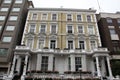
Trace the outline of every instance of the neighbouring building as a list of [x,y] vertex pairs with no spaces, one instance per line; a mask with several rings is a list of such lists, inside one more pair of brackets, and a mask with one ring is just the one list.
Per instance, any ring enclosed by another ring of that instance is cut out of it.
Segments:
[[110,52],[111,58],[111,63],[112,71],[114,76],[116,75],[120,75],[120,66],[119,68],[120,64],[120,12],[116,12],[118,13],[101,13],[97,15],[98,23],[99,30],[101,37],[102,45],[103,47],[107,47]]
[[10,66],[13,64],[11,64],[13,56],[13,48],[14,50],[16,45],[20,45],[21,44],[21,40],[24,28],[25,22],[26,22],[26,18],[28,10],[27,8],[29,8],[29,2],[30,4],[33,2],[26,0],[0,0],[0,75],[3,74],[7,74],[8,70],[9,72]]
[[75,80],[81,78],[101,78],[106,76],[110,76],[110,80],[112,80],[112,74],[110,66],[109,57],[109,52],[106,48],[102,48],[101,46],[101,42],[97,24],[96,15],[96,10],[88,9],[76,9],[56,8],[29,8],[29,10],[27,18],[23,35],[21,45],[17,46],[15,50],[14,51],[14,57],[9,76],[9,79],[13,78],[14,74],[15,71],[19,75],[21,75],[21,79],[23,80],[26,78],[41,78],[43,79],[48,78],[46,79],[51,78],[55,80],[58,78],[61,79],[69,79],[67,80],[73,79]]

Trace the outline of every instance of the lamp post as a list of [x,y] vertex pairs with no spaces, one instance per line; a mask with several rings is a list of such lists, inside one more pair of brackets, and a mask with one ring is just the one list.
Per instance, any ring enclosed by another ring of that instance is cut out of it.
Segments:
[[82,80],[82,74],[81,76],[82,68],[77,69],[79,70],[80,76],[80,80]]

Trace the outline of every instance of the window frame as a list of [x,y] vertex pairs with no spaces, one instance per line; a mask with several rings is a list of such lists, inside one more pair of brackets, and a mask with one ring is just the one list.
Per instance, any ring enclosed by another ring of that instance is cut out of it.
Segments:
[[[88,25],[88,34],[91,35],[95,35],[95,30],[94,27],[95,29],[94,25]],[[91,27],[91,28],[90,29],[90,27]]]
[[[11,15],[9,18],[9,21],[17,21],[18,20],[18,16]],[[15,19],[12,19],[13,18]]]
[[[84,26],[82,25],[77,25],[77,28],[78,34],[84,34]],[[79,27],[81,27],[83,28],[79,30]],[[80,33],[81,32],[83,33]]]
[[75,71],[79,71],[79,68],[83,69],[82,68],[82,57],[75,57]]
[[[14,31],[15,29],[15,26],[9,25],[6,26],[6,31]],[[9,30],[8,27],[14,27],[13,29],[10,28]]]
[[[47,20],[48,18],[48,14],[46,13],[42,13],[41,20]],[[47,17],[44,16],[45,14],[46,16]]]
[[[36,31],[36,24],[33,23],[33,24],[30,24],[29,27],[29,33],[31,33],[35,33]],[[32,28],[34,24],[34,30],[33,31],[33,32],[31,30],[31,26]]]
[[[40,27],[39,32],[42,33],[46,33],[47,28],[47,24],[42,24],[40,24]],[[44,25],[44,32],[43,30],[42,26],[43,28],[43,25]]]
[[[57,47],[57,40],[50,40],[50,44],[49,47],[50,49],[55,49]],[[51,41],[55,41],[54,44],[53,43],[51,44]],[[52,45],[52,46],[51,46]]]
[[[52,13],[51,16],[51,20],[53,21],[57,21],[58,17],[57,18],[57,14],[58,13]],[[53,14],[54,16],[54,14],[56,15],[56,16],[55,20]]]
[[[82,14],[77,14],[76,17],[76,21],[82,22],[80,21],[82,21]],[[81,17],[79,21],[78,15],[80,15]]]
[[18,7],[14,7],[13,9],[12,7],[12,12],[19,12],[20,10],[20,8]]
[[[72,24],[67,24],[67,27],[66,31],[69,35],[70,34],[74,33],[74,29]],[[72,27],[71,31],[70,32],[68,27],[72,26],[70,27]]]
[[4,21],[6,17],[7,16],[1,15],[0,17],[0,21]]
[[[2,41],[2,42],[6,43],[10,43],[12,40],[12,36],[3,36]],[[6,38],[6,39],[5,40],[5,38]],[[8,38],[9,38],[9,39],[8,40]]]
[[15,0],[16,5],[17,4],[19,4],[23,3],[23,0]]
[[[49,56],[41,56],[43,57],[40,59],[42,59],[41,62],[41,71],[48,71],[49,63]],[[44,57],[46,58],[44,59],[43,60]]]
[[[66,18],[67,21],[73,21],[73,15],[69,13],[70,14],[66,14],[67,17]],[[69,15],[70,15],[70,16],[69,17]]]
[[[0,10],[2,12],[6,12],[10,9],[7,7],[2,7]],[[2,11],[2,9],[3,9],[3,10]]]

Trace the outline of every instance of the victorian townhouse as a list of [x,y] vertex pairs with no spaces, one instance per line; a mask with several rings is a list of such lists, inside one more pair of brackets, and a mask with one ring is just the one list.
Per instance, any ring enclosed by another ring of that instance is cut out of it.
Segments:
[[18,45],[21,44],[22,32],[23,34],[24,27],[26,20],[27,12],[28,12],[27,8],[29,8],[29,4],[33,3],[32,2],[27,0],[0,0],[0,77],[3,74],[7,74],[10,69],[10,66],[12,66],[11,61],[12,63],[13,54],[13,50],[17,44]]
[[9,80],[11,80],[15,74],[13,73],[17,71],[17,74],[21,74],[21,80],[23,80],[26,78],[34,78],[32,79],[38,78],[42,79],[51,78],[55,80],[58,79],[66,79],[71,80],[69,79],[89,78],[101,78],[105,76],[107,76],[112,80],[112,74],[109,59],[109,52],[106,48],[102,48],[101,46],[101,42],[97,24],[96,15],[95,17],[96,11],[97,10],[89,9],[76,9],[56,8],[29,8],[29,10],[27,18],[23,35],[21,45],[17,46],[16,47],[14,51],[14,56],[8,79]]
[[116,12],[118,13],[99,13],[97,16],[98,22],[99,32],[100,30],[101,39],[103,47],[107,47],[110,52],[111,58],[111,63],[110,61],[112,70],[114,76],[119,75],[120,75],[120,66],[119,68],[120,64],[120,12]]

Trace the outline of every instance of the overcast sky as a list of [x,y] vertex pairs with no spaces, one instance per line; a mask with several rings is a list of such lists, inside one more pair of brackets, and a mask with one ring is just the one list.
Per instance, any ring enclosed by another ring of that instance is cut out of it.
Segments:
[[[93,8],[97,10],[97,12],[101,12],[99,11],[104,12],[109,12],[114,13],[118,11],[120,11],[120,0],[98,0],[100,2],[98,3],[97,1],[97,0],[36,0],[32,0],[35,7],[47,8],[51,7],[49,8],[61,8],[59,7],[68,8],[73,8],[82,9],[86,9]],[[100,8],[101,8],[100,10],[98,5],[99,4],[100,4]]]

